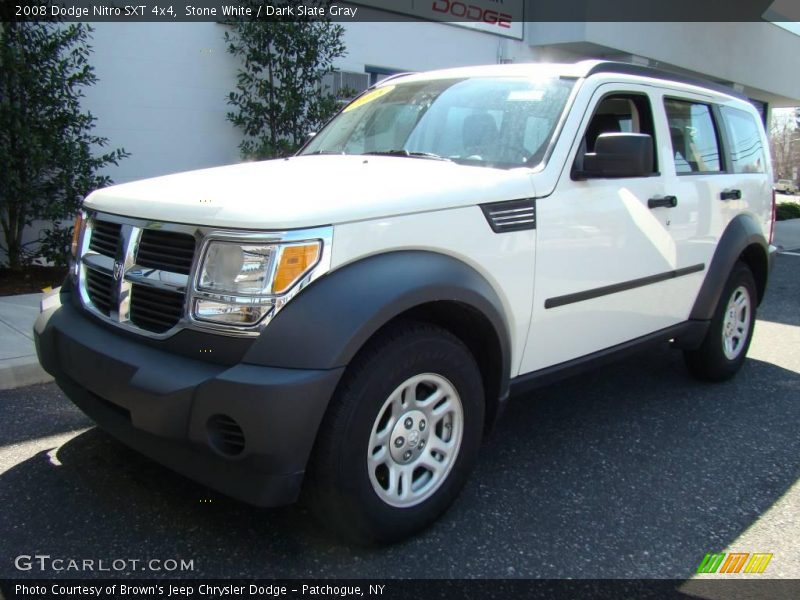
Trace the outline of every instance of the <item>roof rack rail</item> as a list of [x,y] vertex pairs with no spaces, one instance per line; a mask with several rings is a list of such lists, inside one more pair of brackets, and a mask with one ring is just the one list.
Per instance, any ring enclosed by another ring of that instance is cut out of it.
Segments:
[[585,77],[599,73],[615,73],[660,78],[676,82],[698,86],[734,97],[749,102],[749,98],[745,95],[730,87],[708,80],[662,69],[615,61],[604,61],[591,67]]

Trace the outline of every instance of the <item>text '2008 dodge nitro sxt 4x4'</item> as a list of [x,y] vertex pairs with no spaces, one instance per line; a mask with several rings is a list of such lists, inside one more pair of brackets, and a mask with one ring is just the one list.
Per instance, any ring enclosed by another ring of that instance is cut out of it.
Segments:
[[501,65],[406,75],[385,80],[353,100],[292,158],[195,171],[110,187],[87,196],[76,229],[73,267],[60,293],[46,299],[34,330],[41,363],[75,404],[124,443],[201,483],[258,506],[293,503],[302,493],[322,522],[361,542],[397,541],[434,521],[455,498],[477,460],[479,445],[509,396],[650,342],[668,341],[683,350],[690,372],[708,380],[732,377],[744,361],[769,273],[774,200],[767,142],[759,116],[747,100],[726,88],[632,65],[594,61],[568,65]]

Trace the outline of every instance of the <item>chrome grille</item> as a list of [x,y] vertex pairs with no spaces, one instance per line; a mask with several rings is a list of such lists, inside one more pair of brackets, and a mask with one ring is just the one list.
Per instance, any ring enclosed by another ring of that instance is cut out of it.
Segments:
[[157,333],[162,333],[170,329],[179,322],[183,312],[185,294],[181,292],[174,292],[160,289],[141,284],[133,284],[131,292],[130,313],[130,320],[140,328]]
[[192,235],[175,232],[152,229],[143,229],[136,256],[136,261],[138,265],[189,275],[195,249],[195,239]]
[[196,242],[190,226],[140,221],[108,215],[95,214],[90,218],[81,244],[80,269],[78,286],[83,304],[88,310],[119,326],[148,335],[164,335],[178,325],[184,316],[186,292],[193,263]]
[[107,317],[110,313],[112,303],[114,283],[113,278],[99,271],[87,270],[86,277],[86,287],[88,295],[96,309]]
[[120,236],[121,224],[105,221],[95,221],[89,245],[90,250],[106,256],[113,257],[117,255],[117,247]]

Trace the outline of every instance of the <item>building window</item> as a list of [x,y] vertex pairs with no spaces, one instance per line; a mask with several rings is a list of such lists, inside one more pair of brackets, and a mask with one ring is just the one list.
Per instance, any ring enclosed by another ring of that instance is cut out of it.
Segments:
[[763,124],[768,130],[767,123],[767,117],[769,105],[767,103],[750,98],[749,100],[751,104],[755,107],[759,114]]
[[365,72],[369,79],[369,86],[371,86],[386,78],[386,77],[400,73],[407,72],[403,70],[367,65],[365,68]]
[[368,88],[370,84],[368,74],[349,71],[336,70],[328,74],[324,77],[322,82],[323,88],[325,88],[338,98],[347,99],[352,98]]

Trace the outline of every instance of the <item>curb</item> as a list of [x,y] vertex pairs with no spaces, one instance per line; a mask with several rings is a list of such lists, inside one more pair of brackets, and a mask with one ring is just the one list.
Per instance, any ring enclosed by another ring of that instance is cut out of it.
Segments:
[[32,335],[32,329],[41,307],[43,293],[19,294],[0,297],[0,335],[9,334],[8,348],[4,348],[3,358],[0,362],[0,390],[9,390],[53,381],[53,379],[41,366],[38,360]]
[[7,390],[24,387],[37,384],[46,383],[53,381],[53,377],[46,372],[41,366],[35,356],[29,356],[1,361],[4,363],[0,367],[0,390]]

